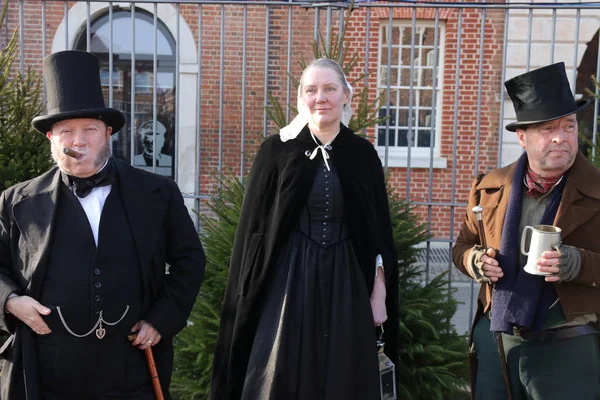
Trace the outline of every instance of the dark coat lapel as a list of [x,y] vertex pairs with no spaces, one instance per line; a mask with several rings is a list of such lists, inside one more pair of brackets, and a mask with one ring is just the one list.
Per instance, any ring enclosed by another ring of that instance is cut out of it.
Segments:
[[[113,158],[117,172],[119,185],[126,212],[135,242],[141,267],[147,266],[154,254],[153,247],[157,241],[157,237],[161,223],[161,217],[165,215],[162,210],[166,205],[166,199],[160,190],[159,181],[154,179],[152,175],[141,173],[123,161]],[[147,282],[148,272],[147,268],[141,268],[142,282]]]
[[38,296],[46,267],[46,261],[49,249],[51,235],[54,225],[54,218],[56,211],[58,199],[58,186],[60,182],[60,171],[56,168],[31,181],[19,190],[15,195],[19,197],[14,206],[14,219],[22,235],[20,246],[25,246],[19,253],[28,259],[21,260],[24,266],[23,277],[29,281],[28,293],[34,296]]

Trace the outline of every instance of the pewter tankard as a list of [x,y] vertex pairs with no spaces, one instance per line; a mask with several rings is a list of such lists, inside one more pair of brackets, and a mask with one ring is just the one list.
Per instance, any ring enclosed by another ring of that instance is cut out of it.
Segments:
[[[526,226],[523,231],[521,237],[521,253],[529,257],[524,268],[525,271],[531,274],[544,276],[551,275],[550,273],[540,272],[537,267],[537,259],[540,258],[543,252],[548,251],[555,250],[557,246],[561,244],[561,229],[555,226],[549,225],[537,225],[533,226]],[[525,246],[528,232],[531,232],[531,236],[529,250],[525,252]]]

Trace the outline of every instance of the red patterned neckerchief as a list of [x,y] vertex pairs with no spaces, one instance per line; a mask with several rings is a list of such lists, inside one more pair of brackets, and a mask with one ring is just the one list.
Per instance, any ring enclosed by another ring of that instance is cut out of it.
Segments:
[[524,182],[528,189],[527,194],[533,197],[538,197],[547,193],[559,182],[563,175],[556,177],[544,177],[535,173],[528,167],[524,178]]

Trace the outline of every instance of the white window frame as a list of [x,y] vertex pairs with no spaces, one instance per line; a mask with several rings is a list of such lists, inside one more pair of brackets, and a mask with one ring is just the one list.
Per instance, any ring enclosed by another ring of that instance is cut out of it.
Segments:
[[[104,87],[109,87],[110,79],[110,75],[109,68],[107,67],[101,67],[100,73],[101,77],[101,86]],[[119,71],[117,70],[113,70],[112,73],[113,74],[112,81],[112,86],[115,87],[121,87],[122,85],[122,77]]]
[[[439,62],[436,75],[436,104],[432,106],[435,110],[435,126],[433,157],[433,164],[431,158],[431,148],[411,146],[410,154],[410,168],[417,168],[447,168],[447,159],[441,157],[441,115],[443,95],[443,90],[445,35],[445,24],[441,21],[438,26],[438,58]],[[377,88],[378,92],[385,94],[387,87],[385,74],[387,70],[387,63],[381,64],[383,53],[388,51],[386,44],[389,24],[382,23],[380,27],[380,39],[379,43]],[[407,167],[409,163],[408,156],[408,147],[393,146],[389,145],[388,149],[387,167]],[[414,121],[418,108],[418,90],[429,88],[418,86],[419,74],[420,70],[415,68],[412,85],[413,89],[412,116]],[[377,136],[380,128],[385,128],[385,123],[376,127],[376,148],[383,163],[385,163],[386,147],[378,145]],[[405,27],[412,28],[412,19],[398,19],[393,22],[392,29],[399,29]],[[421,27],[435,29],[435,21],[420,19],[416,19],[416,31]],[[390,90],[410,90],[410,86],[401,86],[394,82],[390,82]],[[415,46],[415,60],[420,59],[418,37]],[[400,44],[403,38],[399,37],[399,43],[392,44],[393,48],[398,49],[401,58],[402,53]],[[427,54],[428,65],[433,51]],[[398,125],[393,126],[398,130]],[[413,123],[413,133],[415,128]]]

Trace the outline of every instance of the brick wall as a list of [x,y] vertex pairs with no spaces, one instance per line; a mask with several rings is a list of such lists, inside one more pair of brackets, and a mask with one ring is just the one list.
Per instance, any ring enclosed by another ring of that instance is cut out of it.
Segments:
[[[442,110],[435,110],[442,113],[441,156],[447,159],[447,169],[434,169],[431,181],[429,169],[412,168],[409,175],[406,168],[390,168],[390,183],[403,198],[409,190],[409,200],[415,202],[426,202],[432,204],[431,209],[426,205],[417,206],[415,210],[424,222],[431,218],[430,231],[436,238],[456,238],[464,217],[465,207],[454,207],[447,204],[466,203],[473,178],[480,172],[486,172],[496,167],[498,161],[500,96],[504,26],[504,11],[487,10],[485,19],[483,43],[480,42],[482,19],[481,10],[465,9],[462,13],[462,26],[459,32],[459,11],[455,9],[440,9],[438,18],[445,26],[444,72],[442,94]],[[390,8],[378,8],[371,12],[370,42],[369,47],[370,55],[369,66],[371,71],[376,71],[379,37],[379,24],[388,24]],[[412,20],[413,9],[408,8],[395,9],[392,18]],[[416,9],[416,19],[435,20],[435,9]],[[483,77],[481,87],[481,105],[478,109],[480,50],[483,46]],[[361,35],[352,36],[353,42],[351,46],[358,48],[365,46],[364,30]],[[459,34],[461,36],[458,93],[456,89],[457,59]],[[477,135],[480,143],[478,169],[475,169]],[[376,72],[369,79],[369,87],[376,87]],[[357,20],[367,11],[360,8]],[[455,111],[455,98],[458,94],[458,109]],[[478,113],[480,117],[479,129],[476,122]],[[374,128],[369,133],[375,135]]]
[[[293,6],[291,38],[289,34],[290,7],[286,6],[266,7],[247,5],[245,123],[241,123],[242,107],[243,23],[244,7],[237,5],[202,5],[201,36],[198,31],[199,6],[195,5],[181,5],[181,14],[192,31],[197,45],[200,37],[201,63],[200,184],[201,194],[211,193],[215,186],[219,159],[219,133],[222,135],[222,165],[237,175],[241,167],[246,170],[264,132],[264,106],[265,78],[269,90],[285,108],[288,86],[288,43],[291,39],[291,75],[299,79],[301,71],[299,60],[311,61],[315,16],[314,11]],[[462,14],[462,26],[459,31],[459,11],[455,9],[441,9],[439,15],[446,27],[442,107],[442,122],[441,157],[447,158],[448,168],[433,170],[431,185],[429,169],[410,169],[410,182],[406,168],[391,168],[390,181],[402,196],[409,190],[410,201],[431,203],[431,231],[437,238],[454,238],[458,232],[465,210],[447,204],[466,202],[471,181],[477,172],[490,170],[498,164],[499,90],[501,86],[504,18],[504,10],[487,10],[486,15],[483,45],[480,41],[482,10],[466,9]],[[388,23],[390,8],[373,8],[370,13],[370,26],[366,24],[367,9],[363,7],[354,11],[346,36],[346,47],[350,54],[358,53],[358,62],[349,77],[350,81],[358,79],[366,69],[371,73],[367,78],[371,99],[376,99],[379,25]],[[58,26],[63,19],[64,5],[62,1],[46,1],[46,49],[42,52],[41,9],[38,0],[24,0],[25,64],[40,69],[43,54],[48,54]],[[18,26],[18,2],[10,2],[7,30],[11,31]],[[480,46],[484,52],[480,111],[478,106]],[[393,17],[411,19],[413,10],[409,8],[393,8]],[[416,9],[416,18],[434,20],[434,9]],[[245,164],[240,166],[242,127],[245,132]],[[429,211],[427,206],[419,206],[415,209],[426,223]],[[478,134],[480,145],[478,171],[475,170],[475,144]],[[339,12],[334,10],[332,20],[335,31],[339,22]],[[272,122],[267,122],[267,134],[278,131]],[[291,85],[290,102],[295,107],[296,91]],[[365,84],[362,79],[354,83],[356,91],[361,91]],[[324,10],[320,14],[321,27],[325,28],[326,14]],[[224,40],[221,44],[221,21],[224,12]],[[456,85],[457,63],[460,69],[458,91]],[[369,129],[367,134],[374,138],[375,130]],[[459,36],[462,42],[457,62]],[[196,88],[177,88],[181,92]],[[267,21],[269,42],[266,47]],[[478,110],[481,123],[477,127]],[[455,95],[459,109],[455,110]],[[220,102],[221,89],[224,97]]]

